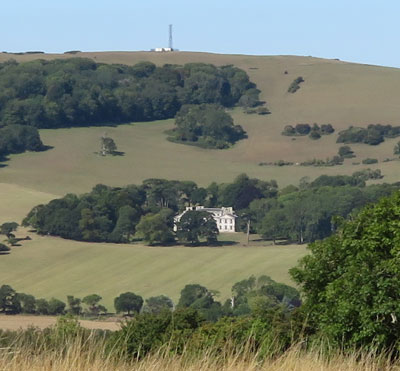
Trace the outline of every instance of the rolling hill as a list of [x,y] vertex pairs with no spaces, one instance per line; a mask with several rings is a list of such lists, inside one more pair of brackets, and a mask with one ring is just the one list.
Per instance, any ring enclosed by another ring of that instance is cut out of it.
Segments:
[[[173,120],[127,124],[114,127],[91,127],[40,131],[43,143],[54,148],[45,152],[12,155],[0,170],[0,220],[21,220],[33,206],[69,192],[84,193],[99,183],[117,186],[141,182],[147,178],[159,178],[193,180],[204,187],[214,181],[220,182],[231,181],[240,173],[267,180],[276,179],[279,185],[297,184],[305,175],[312,179],[322,174],[350,174],[364,168],[381,169],[385,182],[399,181],[400,161],[381,162],[387,158],[393,158],[393,148],[399,139],[389,139],[377,146],[358,144],[351,145],[357,158],[345,160],[344,165],[331,167],[276,166],[259,166],[259,162],[271,162],[282,160],[300,162],[314,158],[323,159],[336,155],[340,145],[336,143],[337,133],[351,125],[362,126],[378,123],[400,125],[400,108],[399,99],[400,69],[356,64],[310,57],[225,55],[183,52],[165,53],[139,52],[100,52],[96,53],[77,53],[79,57],[93,58],[96,62],[134,64],[140,61],[148,60],[160,65],[167,63],[180,64],[191,62],[204,62],[219,65],[232,64],[245,70],[261,91],[261,96],[271,111],[270,115],[250,115],[237,108],[231,112],[235,122],[246,130],[248,137],[227,150],[210,150],[168,142],[164,131],[173,127]],[[184,283],[198,282],[220,290],[226,298],[231,283],[253,274],[270,274],[275,279],[288,282],[287,270],[305,252],[304,248],[293,247],[234,246],[224,249],[152,248],[79,243],[41,236],[0,259],[0,283],[14,284],[16,289],[47,297],[98,292],[104,296],[108,305],[119,290],[135,290],[146,296],[164,293],[176,298]],[[314,141],[306,137],[299,137],[294,140],[280,134],[286,124],[304,123],[333,124],[336,133]],[[100,136],[105,132],[113,138],[124,156],[102,157],[97,155]],[[22,61],[40,58],[46,59],[71,57],[71,55],[34,54],[16,55],[0,53],[0,62],[12,58]],[[299,75],[306,80],[295,94],[287,93],[288,86]],[[373,165],[352,165],[368,157],[377,158],[380,163]],[[165,261],[155,269],[149,269],[145,262]],[[168,268],[176,264],[179,261],[179,270]],[[105,286],[100,290],[95,283]],[[156,277],[152,283],[144,284]]]

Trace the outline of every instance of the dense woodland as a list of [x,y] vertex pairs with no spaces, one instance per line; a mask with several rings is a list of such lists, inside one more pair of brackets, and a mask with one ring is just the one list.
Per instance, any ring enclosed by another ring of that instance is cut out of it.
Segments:
[[[211,222],[205,227],[199,223],[195,215],[179,227],[176,235],[172,232],[173,216],[187,206],[200,205],[211,207],[232,206],[239,217],[237,224],[239,230],[245,230],[250,220],[251,232],[260,234],[267,239],[301,243],[310,242],[324,238],[332,234],[339,222],[338,217],[346,218],[357,213],[364,205],[374,202],[400,188],[400,184],[383,184],[366,186],[366,182],[374,171],[355,172],[352,176],[329,176],[323,175],[311,182],[306,179],[302,180],[299,186],[289,186],[279,190],[276,182],[253,179],[244,174],[237,177],[234,182],[221,184],[211,183],[207,188],[199,187],[192,181],[173,181],[162,179],[149,179],[144,181],[142,185],[131,185],[123,188],[98,185],[89,193],[81,195],[68,194],[45,205],[36,206],[24,220],[23,224],[35,228],[39,234],[47,234],[71,239],[89,241],[122,242],[127,243],[139,238],[150,244],[172,244],[178,237],[178,242],[186,244],[197,244],[205,238],[210,245],[216,243],[215,225]],[[192,231],[196,232],[193,238]]]
[[[173,118],[182,106],[210,104],[214,106],[201,106],[207,117],[205,125],[197,125],[197,129],[190,130],[186,126],[186,133],[191,132],[191,136],[186,138],[178,119],[177,126],[179,134],[175,136],[175,140],[196,142],[200,138],[208,147],[225,148],[238,139],[244,137],[244,133],[240,126],[234,126],[231,118],[221,107],[232,107],[237,104],[247,107],[257,106],[259,92],[244,71],[232,66],[217,67],[209,64],[191,63],[183,66],[173,65],[166,65],[159,67],[149,62],[142,62],[133,66],[119,65],[99,64],[89,59],[71,58],[72,59],[47,61],[43,60],[21,63],[11,60],[0,64],[0,128],[18,125],[31,126],[30,135],[38,136],[37,128],[56,128],[157,120]],[[40,150],[40,146],[29,143],[22,145],[23,139],[19,137],[17,129],[10,129],[7,133],[7,143],[11,131],[19,144],[4,146],[1,134],[0,153],[5,154],[21,152],[25,150]],[[181,123],[186,109],[182,109],[180,114]]]

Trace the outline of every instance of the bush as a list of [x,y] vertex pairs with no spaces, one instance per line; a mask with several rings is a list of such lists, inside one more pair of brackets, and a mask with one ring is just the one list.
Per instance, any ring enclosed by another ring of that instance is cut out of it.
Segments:
[[311,126],[308,124],[297,124],[295,128],[296,131],[298,135],[305,135],[309,134],[311,130]]
[[4,254],[9,252],[10,250],[11,249],[7,246],[1,243],[0,244],[0,254]]
[[300,83],[304,82],[304,79],[300,76],[299,76],[291,83],[288,89],[289,94],[290,93],[295,93],[299,88],[300,90]]
[[378,163],[378,159],[372,158],[367,158],[362,160],[362,164],[373,164]]
[[317,131],[316,130],[312,130],[309,135],[310,138],[314,140],[320,139],[321,138],[321,134]]
[[338,151],[338,155],[341,157],[346,158],[351,158],[355,157],[354,153],[349,146],[341,146]]

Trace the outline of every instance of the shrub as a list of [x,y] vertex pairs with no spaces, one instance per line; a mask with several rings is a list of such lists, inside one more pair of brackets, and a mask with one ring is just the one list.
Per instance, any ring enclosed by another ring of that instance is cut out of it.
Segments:
[[378,163],[378,160],[374,158],[367,158],[362,160],[362,164],[373,164]]
[[299,76],[291,83],[288,89],[289,94],[290,93],[295,93],[299,88],[300,90],[300,83],[304,82],[304,79],[300,76]]
[[286,125],[283,130],[282,135],[291,136],[296,135],[296,129],[291,125]]
[[11,249],[7,246],[1,243],[0,244],[0,254],[8,253],[10,250]]
[[320,139],[321,138],[321,134],[318,132],[320,131],[312,130],[309,135],[310,138],[314,140]]
[[341,146],[338,151],[338,155],[341,157],[346,158],[351,158],[355,157],[354,153],[349,146]]
[[310,133],[311,129],[310,125],[308,124],[297,124],[295,128],[297,134],[302,135],[306,135]]

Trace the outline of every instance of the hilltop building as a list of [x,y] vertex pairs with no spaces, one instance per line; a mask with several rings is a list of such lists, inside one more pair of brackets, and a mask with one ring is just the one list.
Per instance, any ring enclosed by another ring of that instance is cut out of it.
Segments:
[[232,207],[212,208],[206,208],[203,206],[197,206],[195,207],[186,207],[185,211],[178,215],[174,217],[174,229],[176,232],[176,223],[179,222],[183,215],[188,211],[205,211],[211,213],[213,217],[216,222],[218,229],[220,233],[231,233],[235,232],[235,220],[237,217]]

